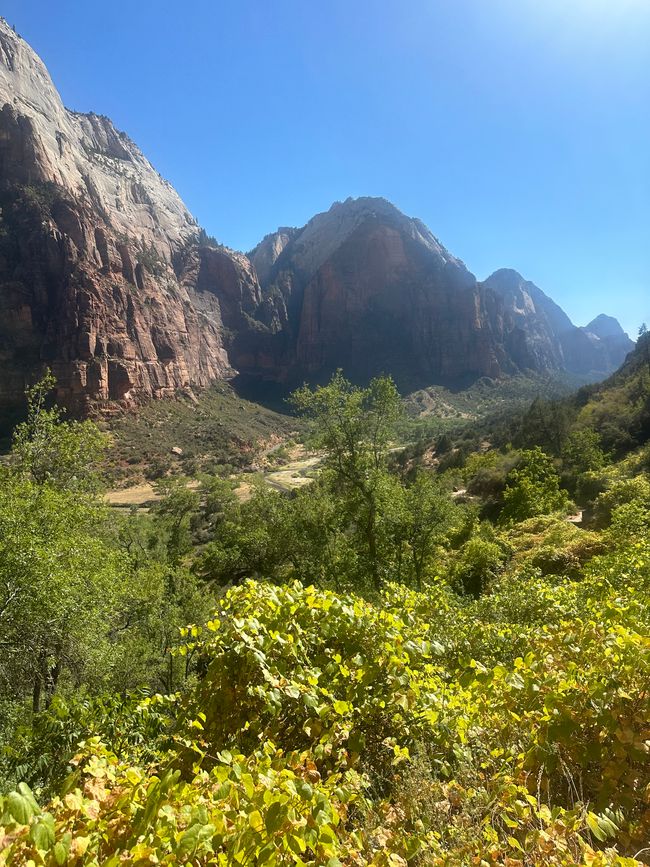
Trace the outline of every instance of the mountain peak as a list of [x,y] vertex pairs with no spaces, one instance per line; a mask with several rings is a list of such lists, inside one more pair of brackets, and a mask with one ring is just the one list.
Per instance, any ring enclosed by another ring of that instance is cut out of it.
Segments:
[[450,263],[466,271],[464,264],[448,252],[422,221],[407,216],[388,200],[381,197],[362,196],[334,202],[328,210],[317,214],[301,229],[297,230],[292,239],[291,254],[293,263],[305,274],[313,274],[358,230],[365,226],[380,226],[389,231],[393,230],[424,248],[442,264]]
[[541,367],[564,369],[590,379],[596,379],[605,375],[620,365],[632,345],[617,321],[611,317],[599,316],[585,328],[577,328],[562,309],[537,286],[512,269],[500,269],[488,277],[483,285],[500,296],[518,328],[526,333],[529,346],[536,357]]
[[24,385],[45,362],[56,372],[60,398],[76,409],[110,400],[127,404],[149,396],[167,396],[179,388],[201,387],[234,371],[283,384],[322,379],[339,367],[359,382],[386,371],[405,385],[457,384],[527,369],[608,373],[626,338],[596,336],[621,326],[602,316],[586,329],[576,329],[561,309],[536,286],[511,269],[497,271],[482,285],[440,242],[421,220],[409,217],[384,197],[363,196],[337,201],[300,228],[283,227],[265,237],[248,256],[202,243],[198,226],[171,185],[164,181],[129,137],[100,114],[84,114],[66,109],[42,61],[4,20],[0,25],[0,203],[17,257],[0,256],[0,332],[10,336],[0,376],[0,406],[20,398]]
[[519,288],[521,284],[530,283],[517,270],[510,268],[503,268],[495,270],[484,282],[487,284],[490,283],[498,284],[503,289],[510,289]]
[[343,201],[337,201],[332,204],[326,213],[331,214],[335,214],[343,212],[354,213],[369,216],[388,216],[407,219],[403,213],[392,203],[383,197],[364,196],[356,197],[351,196]]
[[602,339],[607,338],[627,338],[629,337],[616,318],[604,314],[600,314],[591,321],[584,329]]
[[17,110],[28,109],[27,115],[35,111],[48,113],[64,111],[64,107],[45,65],[28,43],[19,36],[9,25],[5,19],[0,18],[0,103],[8,103],[15,106]]
[[496,271],[484,281],[484,285],[491,289],[503,298],[506,303],[517,316],[525,316],[531,314],[542,316],[548,320],[553,330],[559,333],[573,329],[573,324],[562,309],[534,283],[526,279],[516,270],[508,268],[504,268]]

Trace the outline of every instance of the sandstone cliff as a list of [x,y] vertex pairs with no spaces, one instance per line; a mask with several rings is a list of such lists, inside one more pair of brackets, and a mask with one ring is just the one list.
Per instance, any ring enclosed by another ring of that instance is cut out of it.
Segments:
[[234,362],[244,373],[293,383],[304,379],[324,379],[338,366],[358,380],[389,371],[405,389],[439,382],[457,386],[482,376],[494,377],[523,370],[575,373],[592,379],[608,374],[621,362],[632,343],[624,334],[615,340],[574,326],[558,305],[514,271],[500,270],[481,285],[460,260],[451,255],[419,220],[408,218],[384,199],[360,198],[337,203],[299,230],[282,229],[266,237],[250,255],[252,263],[264,263],[259,273],[265,298],[275,308],[275,338],[265,334],[255,345],[264,351],[255,355],[247,341],[244,351],[234,353]]
[[276,335],[263,340],[264,359],[249,352],[235,353],[234,362],[243,373],[255,376],[265,371],[268,377],[292,383],[304,378],[322,380],[338,367],[359,381],[389,371],[404,387],[437,381],[456,382],[513,371],[517,367],[504,345],[501,312],[493,297],[486,298],[465,266],[445,249],[422,223],[408,218],[383,199],[362,198],[334,204],[330,210],[313,218],[303,229],[274,235],[268,236],[251,254],[252,262],[265,261],[262,283],[265,298],[275,306]]
[[20,37],[0,20],[0,366],[0,408],[20,399],[24,386],[45,364],[52,366],[59,384],[59,398],[77,411],[109,401],[127,402],[205,385],[232,373],[223,329],[234,327],[261,302],[255,271],[246,256],[202,243],[203,235],[174,189],[155,171],[136,146],[105,117],[79,114],[65,109],[43,63]]

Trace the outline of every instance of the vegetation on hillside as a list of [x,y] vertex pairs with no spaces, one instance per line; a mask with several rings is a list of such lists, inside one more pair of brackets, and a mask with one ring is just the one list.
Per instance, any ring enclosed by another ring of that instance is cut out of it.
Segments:
[[[650,446],[636,422],[649,400],[642,367],[628,375],[640,378],[628,446],[616,447],[588,407],[611,400],[611,388],[631,394],[628,376],[577,400],[554,404],[533,439],[534,407],[510,423],[518,434],[495,449],[484,432],[473,452],[450,437],[431,451],[393,451],[402,405],[390,378],[357,389],[338,374],[327,386],[294,394],[294,406],[307,419],[310,443],[325,454],[317,480],[287,497],[260,485],[244,503],[234,496],[232,481],[215,473],[190,490],[182,479],[162,478],[162,497],[149,514],[115,514],[101,505],[98,476],[107,442],[92,424],[68,424],[43,401],[48,382],[30,392],[30,419],[17,431],[9,464],[1,469],[0,488],[0,865],[128,864],[463,865],[637,865],[648,863],[650,768]],[[576,510],[584,511],[582,527],[566,519]]]
[[202,472],[225,475],[231,471],[255,465],[264,449],[296,433],[300,426],[299,421],[287,414],[278,413],[240,398],[225,384],[214,384],[197,398],[186,396],[167,401],[153,401],[135,411],[119,416],[108,426],[113,439],[113,447],[108,455],[107,469],[112,479],[118,482],[136,481],[141,478],[158,479],[170,472],[192,476]]

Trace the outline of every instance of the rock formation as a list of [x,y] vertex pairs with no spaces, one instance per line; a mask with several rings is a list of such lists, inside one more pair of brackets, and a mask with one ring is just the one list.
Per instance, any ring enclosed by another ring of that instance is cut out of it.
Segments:
[[319,382],[340,366],[352,379],[363,380],[382,372],[391,373],[404,389],[443,382],[452,385],[524,370],[568,370],[591,376],[604,375],[616,367],[631,344],[616,322],[601,316],[585,329],[576,329],[558,306],[514,272],[499,271],[482,284],[418,220],[407,217],[384,199],[350,199],[313,218],[303,229],[282,228],[268,236],[247,256],[217,245],[200,229],[173,188],[155,170],[132,141],[105,117],[66,110],[42,62],[27,44],[0,19],[0,413],[21,402],[24,389],[48,365],[57,376],[59,400],[78,413],[170,395],[180,389],[196,389],[239,371],[245,379],[289,387],[306,379]]
[[44,65],[27,44],[0,21],[0,408],[20,399],[25,385],[46,365],[51,366],[58,380],[59,398],[76,411],[85,411],[92,405],[170,395],[173,391],[204,386],[231,373],[223,329],[239,326],[242,317],[260,305],[259,283],[247,257],[202,242],[205,237],[172,187],[161,178],[130,139],[103,116],[78,114],[65,109]]
[[302,230],[282,231],[266,237],[250,255],[252,263],[264,262],[260,277],[265,298],[274,305],[274,315],[269,321],[276,334],[263,340],[264,358],[240,352],[236,341],[233,363],[244,373],[292,382],[324,379],[339,366],[355,379],[362,380],[382,372],[390,372],[405,387],[436,381],[457,382],[517,369],[504,344],[504,323],[494,297],[481,292],[472,274],[444,248],[421,222],[407,218],[386,200],[363,198],[334,204],[327,213],[317,215]]
[[483,285],[500,296],[516,325],[524,334],[529,353],[533,360],[533,367],[538,370],[566,371],[586,379],[602,379],[622,364],[634,344],[615,319],[602,314],[584,328],[576,327],[563,310],[532,282],[526,280],[514,270],[501,269],[487,278]]
[[607,337],[596,328],[578,329],[556,303],[514,271],[500,270],[480,285],[460,260],[451,255],[419,220],[408,218],[384,199],[360,198],[334,204],[328,212],[315,216],[302,230],[281,229],[265,238],[249,255],[253,264],[263,263],[258,273],[266,302],[274,305],[275,338],[258,339],[257,348],[263,346],[263,358],[249,351],[238,353],[239,343],[235,342],[234,364],[245,374],[295,383],[304,379],[324,379],[339,366],[355,379],[364,380],[383,371],[392,373],[403,388],[413,388],[437,382],[456,386],[483,376],[493,377],[524,370],[574,373],[587,378],[602,378],[619,365],[633,344],[617,324],[608,326],[616,335]]

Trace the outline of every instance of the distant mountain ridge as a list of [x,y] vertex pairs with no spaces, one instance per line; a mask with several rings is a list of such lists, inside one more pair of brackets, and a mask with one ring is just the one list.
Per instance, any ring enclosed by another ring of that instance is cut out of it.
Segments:
[[404,389],[437,383],[459,386],[484,376],[495,377],[527,370],[578,372],[588,378],[602,378],[619,365],[632,344],[616,323],[601,315],[586,329],[576,329],[556,304],[514,272],[497,272],[481,284],[420,220],[409,218],[384,199],[362,198],[338,202],[300,228],[282,228],[266,236],[247,256],[212,242],[197,224],[172,186],[162,179],[134,143],[103,116],[67,111],[41,59],[4,21],[0,22],[0,412],[20,403],[24,387],[49,365],[58,379],[58,399],[79,413],[135,404],[151,397],[164,397],[236,375],[286,389],[306,379],[319,382],[340,366],[354,380],[391,372]]
[[576,327],[562,309],[538,287],[513,270],[501,268],[485,280],[483,285],[496,292],[504,301],[519,328],[526,334],[527,343],[532,354],[536,357],[539,369],[562,370],[591,379],[602,378],[619,367],[635,345],[625,333],[616,319],[601,314],[585,327]]

